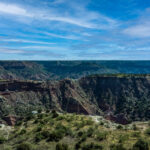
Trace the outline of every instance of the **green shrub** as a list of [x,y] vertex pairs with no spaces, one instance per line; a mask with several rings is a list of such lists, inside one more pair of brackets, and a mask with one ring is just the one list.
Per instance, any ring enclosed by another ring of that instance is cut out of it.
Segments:
[[26,117],[26,121],[28,121],[34,118],[33,114],[30,114]]
[[75,150],[77,150],[81,147],[80,144],[82,143],[79,142],[75,144]]
[[39,125],[36,130],[36,132],[40,132],[42,129],[41,125],[40,127]]
[[145,130],[145,134],[150,136],[150,128],[149,128]]
[[0,144],[3,144],[6,140],[6,138],[4,137],[0,137]]
[[79,137],[83,136],[84,132],[83,131],[79,131],[78,133],[78,137]]
[[128,140],[129,139],[129,135],[125,134],[121,134],[123,135],[120,135],[119,139],[119,143],[122,143]]
[[16,149],[19,150],[31,150],[31,145],[30,145],[27,143],[23,143],[19,145],[18,145]]
[[71,129],[70,128],[60,124],[57,124],[55,128],[56,131],[64,135],[65,137],[65,135],[69,135],[72,136],[73,134]]
[[99,141],[105,140],[107,135],[107,133],[105,132],[98,132],[96,135],[96,139]]
[[77,129],[78,130],[84,127],[85,125],[85,121],[81,121],[83,122],[75,122],[74,125]]
[[100,124],[101,125],[103,126],[104,124],[105,123],[101,121]]
[[133,150],[149,150],[148,144],[145,140],[141,139],[139,139],[133,146]]
[[39,108],[38,113],[41,113],[42,111],[42,109],[40,109]]
[[150,126],[150,121],[148,121],[148,126]]
[[64,137],[64,134],[60,132],[56,131],[55,131],[51,133],[50,133],[47,141],[54,141],[58,142],[60,140]]
[[19,134],[21,135],[26,133],[26,130],[24,129],[22,129]]
[[126,150],[123,146],[122,144],[115,144],[117,145],[114,144],[110,146],[110,150]]
[[58,116],[56,120],[59,121],[64,119],[64,117],[62,116]]
[[85,134],[83,134],[80,140],[80,143],[86,141],[87,135]]
[[40,121],[38,119],[35,119],[34,124],[36,124]]
[[46,113],[50,113],[50,110],[48,109],[47,108]]
[[117,129],[121,130],[119,129],[123,129],[123,126],[122,125],[118,125],[117,128]]
[[133,132],[132,135],[134,137],[140,137],[141,133],[139,132]]
[[45,114],[38,114],[38,119],[43,119],[44,115]]
[[37,133],[35,137],[35,142],[40,142],[43,138],[44,140],[44,136],[40,133]]
[[137,130],[137,127],[134,123],[133,126],[133,130]]
[[61,132],[66,133],[67,129],[65,126],[60,123],[56,125],[55,130],[58,131],[63,131]]
[[86,131],[88,132],[86,133],[88,137],[91,137],[93,135],[94,129],[92,128],[90,128]]
[[85,124],[88,125],[93,125],[94,123],[95,122],[91,119],[87,120],[86,120]]
[[52,118],[57,118],[59,116],[57,112],[54,110],[52,110],[51,114],[52,112]]
[[59,142],[56,146],[56,150],[68,150],[68,145],[66,144],[59,144]]
[[21,126],[22,125],[22,121],[20,120],[16,122],[18,123],[15,124],[15,126]]
[[49,131],[45,131],[47,130],[43,131],[42,130],[41,134],[44,138],[48,138],[50,134]]
[[92,143],[90,144],[84,145],[82,148],[82,150],[102,150],[104,148],[102,146],[97,144]]

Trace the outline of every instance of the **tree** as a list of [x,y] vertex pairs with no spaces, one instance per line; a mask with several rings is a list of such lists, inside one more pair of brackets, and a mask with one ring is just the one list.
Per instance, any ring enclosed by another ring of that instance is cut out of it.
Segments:
[[141,139],[139,139],[133,146],[133,150],[149,150],[148,144],[145,140]]

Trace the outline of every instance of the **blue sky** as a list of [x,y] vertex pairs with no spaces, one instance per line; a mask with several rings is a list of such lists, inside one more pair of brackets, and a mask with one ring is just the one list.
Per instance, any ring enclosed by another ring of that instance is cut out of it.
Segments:
[[0,0],[0,60],[150,60],[150,0]]

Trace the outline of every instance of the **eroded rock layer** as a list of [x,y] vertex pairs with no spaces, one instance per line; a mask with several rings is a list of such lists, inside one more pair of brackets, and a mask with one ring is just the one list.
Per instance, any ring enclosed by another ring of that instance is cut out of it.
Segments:
[[19,81],[15,80],[11,81],[0,81],[0,114],[1,118],[12,115],[15,116],[20,116],[26,113],[40,108],[45,109],[55,109],[60,112],[78,113],[82,114],[97,115],[102,115],[108,119],[119,123],[126,124],[131,121],[140,120],[146,120],[150,119],[150,76],[134,76],[130,75],[124,76],[125,75],[115,76],[94,76],[86,77],[76,80],[65,79],[60,81],[46,82],[24,81]]

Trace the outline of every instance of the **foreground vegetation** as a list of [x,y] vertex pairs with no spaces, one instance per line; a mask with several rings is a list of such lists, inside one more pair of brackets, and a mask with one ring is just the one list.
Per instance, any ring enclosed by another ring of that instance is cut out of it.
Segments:
[[150,124],[146,122],[139,122],[125,126],[112,123],[103,119],[99,119],[98,121],[95,121],[94,117],[81,115],[71,114],[59,114],[53,110],[52,112],[40,113],[34,115],[30,114],[22,120],[17,122],[16,126],[11,129],[0,129],[0,150],[148,150],[150,141]]

